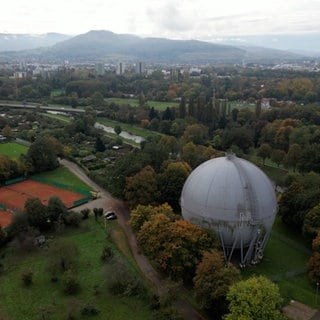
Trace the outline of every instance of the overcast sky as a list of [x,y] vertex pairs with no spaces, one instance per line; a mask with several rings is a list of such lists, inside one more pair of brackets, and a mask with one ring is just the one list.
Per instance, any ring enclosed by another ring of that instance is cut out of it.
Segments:
[[108,30],[118,33],[127,33],[145,36],[165,37],[175,39],[195,39],[208,40],[219,37],[243,35],[303,33],[308,32],[320,32],[320,0],[177,0],[42,0],[2,0],[0,14],[0,33],[32,33],[39,34],[49,32],[56,32],[74,35],[84,33],[90,30]]

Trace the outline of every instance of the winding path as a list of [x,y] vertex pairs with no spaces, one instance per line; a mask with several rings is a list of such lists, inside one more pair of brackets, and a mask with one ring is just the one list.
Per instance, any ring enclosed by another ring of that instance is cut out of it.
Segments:
[[[99,192],[99,198],[76,208],[75,208],[78,212],[85,208],[93,209],[95,207],[101,207],[107,210],[113,209],[117,213],[118,221],[126,236],[133,255],[140,269],[145,276],[155,287],[158,293],[160,293],[162,289],[166,287],[166,280],[160,276],[158,272],[154,269],[146,257],[142,254],[139,251],[136,239],[131,229],[128,225],[129,215],[129,211],[122,201],[114,198],[105,190],[98,185],[87,176],[83,170],[74,163],[63,158],[60,163],[68,168],[72,172],[96,191]],[[172,303],[186,320],[204,320],[205,318],[184,299],[180,297]]]

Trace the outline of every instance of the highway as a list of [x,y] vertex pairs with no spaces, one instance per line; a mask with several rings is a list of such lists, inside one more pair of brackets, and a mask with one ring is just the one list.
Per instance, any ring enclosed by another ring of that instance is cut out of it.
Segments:
[[12,108],[27,109],[31,109],[49,111],[53,111],[69,113],[83,113],[86,111],[83,109],[70,108],[58,107],[41,105],[34,106],[36,105],[24,104],[16,104],[5,102],[1,102],[0,100],[0,108]]

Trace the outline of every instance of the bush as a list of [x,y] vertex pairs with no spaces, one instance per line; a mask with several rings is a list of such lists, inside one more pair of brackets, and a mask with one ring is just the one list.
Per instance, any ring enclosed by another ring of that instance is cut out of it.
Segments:
[[93,316],[97,315],[100,311],[93,305],[91,303],[87,303],[82,309],[81,311],[81,315],[86,316]]
[[101,260],[107,262],[111,260],[113,258],[114,254],[113,250],[107,243],[103,249],[101,256]]
[[114,258],[108,266],[107,271],[107,277],[108,279],[107,284],[107,288],[109,292],[115,295],[132,296],[146,293],[146,290],[142,282],[138,277],[133,275],[124,263],[120,260]]
[[166,307],[159,310],[155,318],[157,319],[155,320],[183,320],[183,318],[176,308],[172,306],[166,306]]
[[25,287],[29,287],[33,282],[33,272],[29,269],[25,270],[21,273],[21,278],[22,282]]
[[62,279],[63,292],[68,295],[72,295],[76,294],[79,290],[80,286],[78,281],[75,276],[73,271],[71,269],[64,272]]
[[64,221],[66,225],[75,227],[79,227],[81,221],[81,217],[80,216],[77,212],[73,211],[72,211],[67,215],[65,216]]
[[86,208],[86,209],[81,210],[82,218],[82,220],[84,220],[88,219],[90,213],[90,209]]
[[75,299],[69,301],[66,308],[65,319],[68,320],[74,320],[78,318],[80,314],[80,301]]

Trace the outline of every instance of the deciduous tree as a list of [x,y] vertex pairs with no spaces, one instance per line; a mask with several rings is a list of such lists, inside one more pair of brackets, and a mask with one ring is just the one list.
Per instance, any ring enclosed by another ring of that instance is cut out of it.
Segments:
[[170,206],[172,206],[174,210],[178,211],[180,207],[179,202],[181,193],[184,183],[191,171],[191,167],[187,163],[183,162],[172,162],[167,165],[165,170],[160,174],[158,176],[158,182],[160,194],[160,202],[168,202]]
[[231,286],[226,298],[229,302],[229,307],[230,313],[225,316],[225,320],[280,320],[284,319],[281,310],[282,299],[279,290],[278,286],[263,276],[254,277],[241,281]]
[[125,197],[129,204],[131,208],[133,208],[140,204],[145,205],[150,204],[154,204],[158,198],[159,194],[155,170],[150,166],[146,166],[148,167],[143,168],[140,172],[133,176],[126,179],[125,193]]
[[155,214],[149,221],[145,222],[138,233],[137,238],[142,249],[150,258],[154,260],[165,273],[176,279],[182,279],[185,281],[189,281],[193,278],[196,266],[201,260],[203,252],[212,249],[216,244],[215,237],[212,232],[206,230],[194,225],[190,222],[185,220],[177,220],[172,222],[169,217],[163,214]]
[[263,161],[263,164],[265,164],[265,159],[270,157],[271,153],[271,149],[272,150],[269,144],[268,144],[265,143],[261,145],[257,150],[257,156],[261,157]]
[[196,298],[202,308],[211,310],[212,308],[216,311],[224,309],[223,307],[226,307],[226,300],[225,302],[226,295],[230,286],[239,280],[239,270],[234,267],[231,263],[225,263],[224,259],[221,253],[217,251],[205,251],[201,261],[198,265],[196,270],[196,274],[193,280],[194,284],[194,289]]

